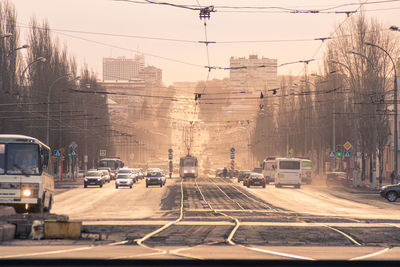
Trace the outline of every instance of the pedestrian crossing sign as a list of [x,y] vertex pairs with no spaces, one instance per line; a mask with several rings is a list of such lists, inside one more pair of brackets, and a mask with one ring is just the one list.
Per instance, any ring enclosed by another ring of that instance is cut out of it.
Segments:
[[344,158],[351,158],[351,152],[349,151],[345,151],[344,154]]

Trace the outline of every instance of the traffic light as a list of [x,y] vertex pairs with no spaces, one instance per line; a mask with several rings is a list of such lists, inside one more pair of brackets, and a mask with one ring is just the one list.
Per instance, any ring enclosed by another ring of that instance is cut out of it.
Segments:
[[340,145],[336,145],[336,156],[340,158],[342,155],[342,146]]
[[70,153],[69,152],[68,157],[71,157],[73,155]]

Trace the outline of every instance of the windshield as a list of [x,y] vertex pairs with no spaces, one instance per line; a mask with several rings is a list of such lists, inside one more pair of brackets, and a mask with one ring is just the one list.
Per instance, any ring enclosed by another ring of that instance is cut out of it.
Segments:
[[89,172],[85,175],[88,177],[101,176],[102,176],[102,172]]
[[125,179],[130,178],[130,175],[124,174],[118,174],[116,178],[117,179]]
[[148,172],[147,175],[147,177],[160,177],[163,175],[159,172]]
[[283,161],[279,161],[279,168],[282,170],[299,170],[300,168],[300,163],[301,162],[297,161],[281,160]]
[[7,144],[7,174],[26,174],[35,175],[39,174],[39,146],[36,144]]

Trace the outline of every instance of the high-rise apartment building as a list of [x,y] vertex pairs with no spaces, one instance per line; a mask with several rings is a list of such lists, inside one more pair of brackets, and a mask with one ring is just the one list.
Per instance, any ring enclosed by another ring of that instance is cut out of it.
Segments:
[[274,88],[278,87],[277,72],[277,59],[260,58],[256,55],[250,55],[249,58],[241,57],[237,58],[233,57],[230,58],[230,67],[233,68],[238,67],[242,67],[246,66],[248,68],[244,68],[232,69],[230,71],[230,87],[234,90],[265,90]]
[[144,60],[144,56],[140,55],[136,55],[134,59],[124,58],[126,57],[110,58],[103,58],[103,81],[112,80],[116,81],[117,80],[128,80],[139,77],[139,72],[143,69],[145,64]]

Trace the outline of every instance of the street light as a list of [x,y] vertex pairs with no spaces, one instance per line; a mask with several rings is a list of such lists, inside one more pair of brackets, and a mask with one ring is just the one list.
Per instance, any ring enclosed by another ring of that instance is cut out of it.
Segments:
[[[374,188],[376,184],[376,144],[377,134],[376,115],[376,108],[375,101],[373,101],[373,118],[374,122],[373,135],[373,153],[372,179],[372,187]],[[345,52],[350,53],[356,55],[357,55],[367,60],[367,61],[371,66],[376,73],[378,74],[378,72],[373,63],[367,56],[361,53],[354,51],[347,51]]]
[[[50,86],[48,91],[47,102],[47,119],[46,136],[46,144],[49,145],[49,130],[50,106],[50,94],[53,87],[56,83],[57,82],[62,79],[70,76],[74,74],[71,73],[70,73],[63,75],[54,80]],[[78,76],[71,81],[73,81],[81,78]]]
[[46,58],[43,57],[39,57],[33,61],[27,65],[27,66],[23,71],[20,78],[20,85],[22,88],[23,84],[23,79],[24,75],[28,68],[34,64],[39,62],[44,63],[46,62]]
[[397,184],[398,182],[398,134],[397,123],[398,125],[397,119],[398,115],[397,106],[397,78],[396,65],[393,59],[390,55],[385,49],[378,45],[374,44],[370,42],[364,42],[364,44],[377,48],[383,51],[390,59],[393,65],[394,73],[394,168],[395,176],[394,183]]
[[29,48],[31,46],[24,44],[26,45],[24,45],[20,47],[16,48],[8,53],[7,56],[8,57],[9,56],[18,50]]
[[[353,86],[353,98],[354,96],[353,103],[353,122],[354,128],[353,126],[354,132],[353,130],[354,146],[354,167],[353,180],[353,184],[354,186],[358,186],[358,180],[359,168],[357,160],[358,140],[358,136],[356,124],[356,110],[355,99],[356,95],[355,86]],[[355,84],[355,78],[352,71],[351,71],[350,67],[345,64],[335,60],[329,60],[328,62],[335,64],[337,64],[345,68],[349,71],[351,78]],[[333,145],[333,149],[335,148]]]
[[14,34],[11,33],[7,33],[5,34],[1,36],[0,35],[0,39],[2,39],[10,37]]

